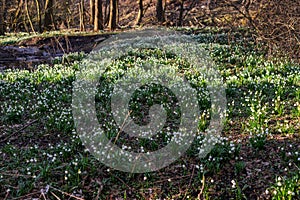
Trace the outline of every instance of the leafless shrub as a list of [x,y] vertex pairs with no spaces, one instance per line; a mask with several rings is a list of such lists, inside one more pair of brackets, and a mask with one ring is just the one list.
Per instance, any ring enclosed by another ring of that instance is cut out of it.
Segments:
[[300,1],[282,0],[208,0],[209,17],[211,17],[212,25],[222,27],[227,26],[232,28],[241,27],[249,27],[252,32],[254,33],[256,40],[265,45],[269,55],[286,56],[300,62]]
[[282,0],[260,0],[256,3],[258,8],[254,21],[255,29],[256,29],[257,39],[266,43],[270,53],[274,53],[282,55],[287,55],[291,58],[300,61],[300,1]]

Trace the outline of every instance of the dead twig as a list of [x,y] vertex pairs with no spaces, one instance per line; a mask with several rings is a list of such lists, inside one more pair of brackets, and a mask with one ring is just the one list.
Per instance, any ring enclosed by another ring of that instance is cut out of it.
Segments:
[[33,124],[39,120],[37,119],[35,120],[34,120],[26,125],[20,129],[7,136],[6,138],[0,141],[0,143],[4,143],[5,142],[10,138],[20,132],[24,130],[28,127],[32,125]]
[[203,174],[202,181],[202,186],[197,198],[200,200],[201,198],[201,194],[202,196],[205,186],[205,177]]
[[40,193],[41,192],[33,192],[35,193],[26,194],[26,195],[15,198],[11,199],[13,200],[24,199],[26,199],[26,197],[29,197]]
[[[195,166],[193,166],[193,168],[192,173],[190,178],[188,187],[186,188],[190,188],[192,180],[194,176],[195,168]],[[185,199],[188,191],[187,189],[183,198],[184,199]]]
[[84,200],[84,199],[73,195],[66,192],[60,190],[52,186],[49,187],[52,188],[52,189],[61,193],[70,197],[74,198],[78,200]]
[[57,200],[61,200],[54,192],[50,192]]

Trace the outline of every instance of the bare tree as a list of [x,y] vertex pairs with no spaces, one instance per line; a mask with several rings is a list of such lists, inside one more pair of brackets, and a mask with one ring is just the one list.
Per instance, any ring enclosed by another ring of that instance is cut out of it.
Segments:
[[31,29],[33,33],[36,33],[34,28],[32,20],[29,13],[28,5],[28,1],[26,0],[25,1],[25,7],[26,15],[28,19]]
[[15,32],[16,31],[18,27],[18,22],[22,12],[23,4],[24,3],[23,0],[20,0],[17,8],[14,14],[12,26],[12,28]]
[[64,6],[63,10],[64,14],[63,16],[64,16],[65,25],[63,21],[61,25],[62,26],[66,25],[66,28],[69,29],[70,29],[71,25],[72,17],[73,19],[72,15],[71,8],[72,3],[71,2],[73,1],[69,0],[65,0],[64,2]]
[[90,24],[94,24],[95,9],[95,0],[90,0]]
[[36,7],[37,11],[37,15],[38,29],[39,32],[42,32],[42,27],[41,14],[40,7],[41,9],[40,5],[40,1],[39,0],[35,0]]
[[184,8],[184,0],[180,0],[180,10],[178,22],[178,26],[182,26],[183,22],[183,18]]
[[104,26],[103,23],[103,19],[102,4],[102,0],[95,0],[95,8],[94,25],[94,30],[95,32],[101,30],[103,30]]
[[117,27],[117,20],[118,8],[118,4],[117,0],[110,0],[110,11],[109,24],[108,26],[111,31],[115,30]]
[[5,33],[4,17],[5,4],[5,0],[0,0],[0,35],[4,35]]
[[163,1],[161,0],[157,0],[156,9],[156,17],[159,23],[160,22],[164,22],[165,20],[163,6]]
[[143,16],[143,11],[144,13],[143,8],[143,0],[138,0],[139,10],[137,18],[136,24],[140,24],[142,20]]
[[109,6],[110,0],[105,0],[104,15],[104,24],[108,24],[109,20],[110,13],[110,9]]
[[80,31],[85,31],[85,25],[84,27],[85,22],[84,13],[84,0],[81,0],[79,4],[79,9],[80,23]]
[[54,19],[53,10],[54,0],[46,0],[45,3],[45,10],[44,25],[44,29],[47,30],[51,30],[54,26]]

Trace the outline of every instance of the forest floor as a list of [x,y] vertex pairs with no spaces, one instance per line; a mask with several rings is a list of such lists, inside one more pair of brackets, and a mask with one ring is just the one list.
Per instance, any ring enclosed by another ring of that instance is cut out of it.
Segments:
[[[75,130],[71,112],[72,92],[72,85],[78,65],[95,46],[111,36],[111,34],[94,34],[82,36],[78,35],[36,36],[14,41],[2,40],[0,48],[0,102],[0,199],[7,199],[187,199],[270,199],[272,196],[277,199],[288,198],[299,199],[300,183],[300,68],[295,64],[285,60],[269,60],[249,42],[241,43],[239,38],[230,41],[228,33],[196,33],[196,40],[205,45],[217,65],[226,84],[228,115],[221,135],[227,138],[215,147],[213,151],[204,159],[197,158],[197,144],[193,145],[184,156],[169,166],[154,172],[134,174],[117,171],[104,165],[87,152]],[[174,64],[178,59],[150,51],[136,53],[121,61],[117,61],[111,66],[112,74],[119,75],[122,65],[129,66],[148,56],[152,62]],[[68,62],[61,59],[54,59],[64,56]],[[179,73],[189,74],[188,69]],[[150,141],[155,146],[160,146],[154,141]],[[102,105],[104,100],[100,99],[98,103]],[[34,66],[38,64],[46,63],[42,66]],[[206,118],[201,123],[207,124]],[[238,33],[236,37],[244,37]],[[117,138],[113,133],[112,139]],[[13,71],[6,71],[9,67]],[[200,84],[196,87],[204,87]]]

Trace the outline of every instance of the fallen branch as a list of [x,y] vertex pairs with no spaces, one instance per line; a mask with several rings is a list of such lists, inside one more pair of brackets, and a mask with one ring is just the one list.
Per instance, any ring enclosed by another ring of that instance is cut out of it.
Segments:
[[50,186],[51,189],[52,187],[52,189],[61,193],[70,197],[74,198],[78,200],[84,200],[84,199],[73,195],[65,192],[53,187],[54,186]]
[[21,128],[21,129],[18,130],[9,135],[4,139],[0,141],[0,143],[4,143],[5,142],[10,138],[20,132],[24,130],[31,125],[38,121],[38,119],[37,119],[35,120],[34,120]]

